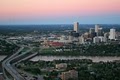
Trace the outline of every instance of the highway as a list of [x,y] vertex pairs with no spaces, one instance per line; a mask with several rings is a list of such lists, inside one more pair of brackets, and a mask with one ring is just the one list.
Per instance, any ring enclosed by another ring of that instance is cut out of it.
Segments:
[[[20,54],[19,54],[24,48],[25,47],[21,47],[17,52],[6,59],[2,62],[3,73],[5,78],[7,79],[5,80],[12,80],[10,79],[9,79],[5,72],[5,69],[14,79],[15,80],[28,80],[25,78],[19,73],[14,65],[22,61],[27,60],[37,55],[37,52],[33,54],[29,54],[29,51],[30,53],[33,49],[33,47],[30,47],[30,49]],[[28,53],[28,54],[27,55],[27,53]]]
[[[23,77],[14,69],[10,63],[24,48],[25,47],[21,47],[17,52],[2,62],[2,67],[4,67],[2,68],[6,70],[9,72],[14,79],[15,80],[25,80],[24,77]],[[5,77],[9,80],[7,77],[7,75],[5,75],[5,73],[3,69],[3,72],[3,73]]]
[[[14,65],[15,64],[21,62],[21,61],[29,59],[37,55],[37,53],[31,54],[28,53],[31,52],[33,49],[33,47],[29,47],[30,49],[24,52],[20,54],[20,52],[22,52],[22,50],[26,47],[22,46],[21,47],[16,53],[15,53],[9,57],[7,58],[2,62],[3,74],[5,78],[5,80],[11,80],[8,76],[6,73],[6,71],[14,78],[12,80],[27,80],[27,79],[23,77],[25,76],[23,76],[19,73]],[[6,42],[11,43],[9,41],[5,40]]]
[[20,60],[13,64],[21,63],[19,62],[27,60],[37,55],[38,53],[37,52],[35,53],[30,55]]

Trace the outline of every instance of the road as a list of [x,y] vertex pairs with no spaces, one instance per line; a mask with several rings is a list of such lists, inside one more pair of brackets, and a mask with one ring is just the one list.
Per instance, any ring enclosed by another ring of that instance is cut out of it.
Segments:
[[7,70],[8,73],[12,75],[11,76],[15,79],[13,80],[29,80],[27,79],[25,78],[27,77],[22,76],[18,71],[14,65],[24,60],[30,59],[31,58],[37,55],[37,52],[33,54],[26,54],[32,51],[33,49],[31,46],[30,49],[23,53],[19,54],[24,48],[25,47],[21,47],[17,52],[8,58],[3,61],[2,64],[3,69],[3,73],[7,80],[10,80],[5,73],[4,69]]
[[[8,71],[13,77],[15,80],[25,80],[24,77],[23,77],[14,69],[10,63],[20,52],[25,48],[23,47],[21,47],[17,52],[2,62],[2,67]],[[6,76],[4,71],[3,69],[3,73],[7,79],[7,74]]]
[[[16,67],[14,66],[14,64],[18,63],[24,60],[26,60],[37,55],[37,53],[34,53],[34,54],[27,54],[28,53],[33,50],[33,47],[29,47],[30,49],[26,51],[26,52],[19,54],[24,49],[24,46],[21,46],[21,48],[18,51],[3,61],[2,63],[2,68],[3,68],[3,74],[6,79],[6,80],[11,80],[11,79],[9,79],[8,75],[6,75],[6,70],[14,78],[14,80],[29,80],[25,78],[24,76],[23,76],[17,71]],[[11,43],[9,41],[5,41],[9,43]],[[26,54],[27,54],[27,55]]]

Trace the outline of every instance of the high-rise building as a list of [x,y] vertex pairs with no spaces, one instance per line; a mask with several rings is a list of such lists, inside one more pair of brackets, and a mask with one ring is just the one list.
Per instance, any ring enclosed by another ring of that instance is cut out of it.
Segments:
[[90,38],[92,38],[96,36],[95,29],[94,28],[90,28],[89,31],[90,36],[89,34]]
[[95,32],[98,33],[99,31],[99,25],[97,23],[95,26]]
[[96,36],[103,36],[103,34],[102,27],[101,29],[97,23],[95,26],[95,30]]
[[108,33],[104,33],[104,37],[106,41],[109,39],[109,34]]
[[74,24],[74,32],[75,30],[78,34],[79,30],[79,24],[80,23],[76,22]]
[[90,28],[89,31],[90,35],[91,34],[95,32],[95,29],[94,28]]
[[115,39],[116,37],[116,33],[115,29],[111,28],[113,29],[110,29],[110,32],[109,39]]
[[98,31],[98,36],[103,36],[103,33],[102,28],[99,28]]

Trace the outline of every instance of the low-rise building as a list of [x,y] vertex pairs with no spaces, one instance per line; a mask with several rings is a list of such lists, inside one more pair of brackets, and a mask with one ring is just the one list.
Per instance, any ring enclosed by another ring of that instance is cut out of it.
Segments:
[[56,68],[59,69],[66,69],[67,68],[67,64],[65,63],[59,63],[61,64],[56,64]]
[[78,71],[74,70],[70,70],[66,72],[62,72],[61,77],[62,80],[67,80],[72,78],[74,80],[78,80]]
[[83,36],[80,36],[79,39],[79,44],[84,44],[85,42],[85,40]]
[[106,42],[106,38],[102,36],[98,36],[93,38],[93,43],[95,43]]
[[60,47],[64,46],[64,43],[60,42],[56,42],[45,40],[44,41],[43,45],[48,46],[56,47]]
[[101,40],[97,37],[94,37],[93,39],[93,43],[99,43],[100,41]]

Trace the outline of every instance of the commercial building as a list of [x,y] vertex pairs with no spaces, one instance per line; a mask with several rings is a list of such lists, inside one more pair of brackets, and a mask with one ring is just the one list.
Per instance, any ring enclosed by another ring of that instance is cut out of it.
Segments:
[[104,37],[106,40],[106,42],[109,38],[109,33],[104,33]]
[[99,43],[100,41],[99,37],[94,37],[93,39],[93,43]]
[[93,38],[93,43],[95,43],[106,42],[106,38],[102,36],[98,36]]
[[115,40],[116,36],[116,32],[115,29],[111,28],[113,29],[110,29],[110,32],[109,39],[111,39]]
[[98,33],[99,31],[99,25],[97,23],[95,26],[95,32]]
[[99,28],[98,31],[98,36],[103,36],[103,33],[102,28]]
[[95,24],[95,30],[96,36],[103,36],[104,35],[101,27],[97,24],[96,26]]
[[85,40],[83,36],[80,36],[79,39],[79,44],[85,44]]
[[60,40],[67,40],[67,37],[64,35],[63,34],[60,38]]
[[86,39],[90,37],[90,34],[87,32],[83,34],[84,38]]
[[95,29],[94,28],[90,28],[89,31],[90,35],[91,34],[95,32]]
[[99,36],[100,42],[106,42],[106,38],[102,36]]
[[80,23],[76,22],[74,24],[74,30],[77,34],[79,31],[79,24]]
[[64,46],[64,43],[60,42],[56,42],[45,40],[44,41],[43,45],[46,46],[56,47],[60,47]]
[[73,40],[73,36],[71,35],[69,35],[69,42],[72,42]]
[[79,33],[75,32],[77,31],[72,31],[69,33],[69,37],[68,38],[70,42],[77,41],[78,41],[79,35],[80,37]]

